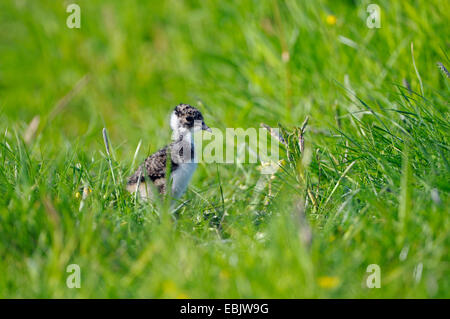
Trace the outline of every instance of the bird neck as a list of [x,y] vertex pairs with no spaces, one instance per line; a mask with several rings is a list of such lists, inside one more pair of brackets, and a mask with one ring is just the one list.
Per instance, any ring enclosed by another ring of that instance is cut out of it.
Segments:
[[194,145],[194,141],[192,132],[189,130],[174,130],[172,134],[172,141],[177,142],[183,141],[184,142],[188,142],[193,145]]
[[172,135],[172,140],[173,140],[172,144],[175,150],[176,150],[176,154],[180,154],[180,148],[182,149],[180,163],[190,163],[196,161],[196,151],[194,145],[194,139],[193,134],[190,130],[186,130],[181,133],[180,131],[174,131]]

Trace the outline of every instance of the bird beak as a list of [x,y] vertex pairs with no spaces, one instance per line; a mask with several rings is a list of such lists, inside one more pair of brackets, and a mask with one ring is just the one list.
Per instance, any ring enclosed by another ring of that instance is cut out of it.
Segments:
[[210,127],[208,127],[203,121],[202,126],[202,130],[212,133],[212,131]]

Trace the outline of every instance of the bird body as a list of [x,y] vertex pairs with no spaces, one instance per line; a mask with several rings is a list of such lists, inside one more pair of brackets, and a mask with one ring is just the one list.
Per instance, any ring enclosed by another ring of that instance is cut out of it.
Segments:
[[145,160],[128,180],[127,187],[128,192],[138,192],[142,199],[147,199],[152,198],[155,190],[161,194],[166,194],[166,175],[168,159],[170,159],[170,172],[171,194],[174,198],[178,198],[182,196],[186,190],[188,185],[197,166],[196,159],[193,133],[200,130],[211,131],[209,127],[204,123],[202,114],[195,108],[187,104],[181,104],[176,107],[171,116],[170,125],[173,131],[172,138],[173,142],[164,147],[145,159]]

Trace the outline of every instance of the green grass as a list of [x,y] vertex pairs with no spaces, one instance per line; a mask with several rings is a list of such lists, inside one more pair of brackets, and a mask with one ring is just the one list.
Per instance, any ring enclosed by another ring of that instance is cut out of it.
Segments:
[[[68,29],[65,24],[68,1],[6,1],[0,2],[0,298],[84,298],[97,297],[118,298],[297,298],[308,297],[405,298],[450,297],[449,248],[450,243],[449,80],[435,64],[440,61],[449,69],[448,48],[450,3],[445,1],[377,1],[381,9],[381,29],[366,28],[366,8],[370,1],[241,1],[236,4],[224,1],[168,1],[160,4],[137,1],[75,1],[81,6],[81,29]],[[200,164],[184,200],[188,202],[172,218],[164,206],[138,202],[123,190],[127,175],[147,156],[170,140],[168,117],[174,106],[182,101],[200,107],[210,127],[258,127],[262,121],[275,128],[280,122],[289,141],[289,154],[282,152],[284,166],[260,193],[254,189],[260,177],[258,165]],[[381,269],[381,289],[366,288],[366,267],[377,263]],[[68,289],[66,266],[74,263],[81,267],[81,289]],[[309,121],[305,135],[305,149],[301,153],[294,133],[308,115]],[[102,136],[102,127],[107,128],[113,153],[110,166]],[[89,194],[79,210],[84,186]],[[326,23],[328,14],[337,17],[336,24]],[[133,156],[140,141],[141,145],[133,168]],[[39,124],[33,129],[32,119],[38,116]],[[414,45],[415,70],[410,44]]]

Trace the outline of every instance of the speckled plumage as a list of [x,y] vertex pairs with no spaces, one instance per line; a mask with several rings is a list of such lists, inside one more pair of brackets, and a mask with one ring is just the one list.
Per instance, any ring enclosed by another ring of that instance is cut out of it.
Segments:
[[195,108],[187,104],[179,104],[172,113],[171,122],[171,126],[174,131],[173,137],[174,141],[145,159],[132,176],[129,177],[127,184],[127,190],[131,192],[139,191],[141,197],[148,198],[151,194],[151,188],[146,182],[152,182],[160,194],[166,193],[166,166],[169,155],[171,163],[170,168],[172,183],[172,196],[177,197],[182,195],[196,167],[194,147],[192,135],[195,129],[211,130],[204,123],[202,114]]

